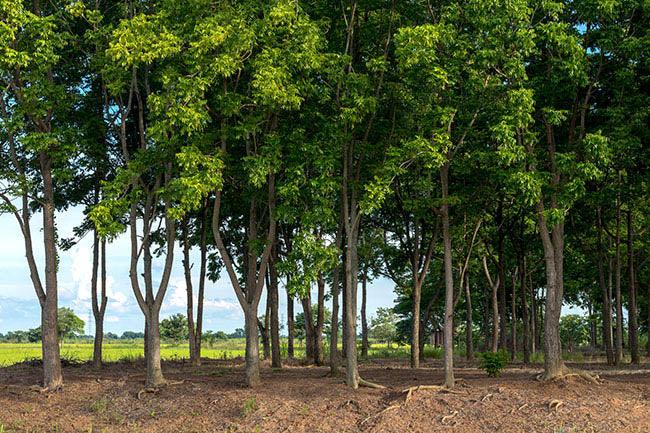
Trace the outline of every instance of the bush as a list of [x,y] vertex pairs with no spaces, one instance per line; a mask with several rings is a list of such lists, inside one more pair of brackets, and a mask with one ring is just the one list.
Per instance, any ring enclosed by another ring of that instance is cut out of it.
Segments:
[[480,363],[481,368],[485,370],[489,377],[496,377],[500,376],[501,372],[507,363],[508,355],[505,351],[501,351],[496,353],[490,352],[481,353],[480,358],[481,358]]

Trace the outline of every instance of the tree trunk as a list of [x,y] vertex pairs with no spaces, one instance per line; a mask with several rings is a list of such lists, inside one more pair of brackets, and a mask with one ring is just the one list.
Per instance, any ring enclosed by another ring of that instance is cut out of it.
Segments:
[[252,387],[259,385],[260,381],[259,350],[258,320],[257,315],[257,305],[248,305],[244,313],[245,317],[246,353],[245,356],[245,382],[247,386]]
[[290,359],[294,358],[294,337],[295,333],[294,328],[294,299],[287,289],[287,331],[288,335],[287,342],[287,355]]
[[40,153],[41,172],[43,179],[43,203],[42,207],[43,217],[43,237],[45,256],[45,275],[46,297],[41,306],[42,352],[44,380],[42,385],[49,390],[59,389],[63,383],[57,327],[58,317],[57,252],[55,218],[54,191],[52,175],[51,158],[45,153]]
[[532,282],[532,273],[529,277],[529,286],[531,297],[531,353],[535,354],[540,346],[538,343],[538,316],[537,297],[536,290]]
[[301,301],[303,309],[304,326],[305,336],[305,361],[308,365],[314,363],[315,359],[314,334],[315,336],[314,324],[312,319],[311,294],[307,292],[307,295],[301,298]]
[[343,267],[342,292],[342,311],[341,315],[342,329],[342,357],[343,359],[347,358],[347,341],[345,335],[345,330],[347,326],[346,322],[347,300],[347,286],[345,274],[345,256],[344,254]]
[[268,287],[267,289],[267,293],[265,313],[263,325],[263,328],[261,329],[263,345],[263,359],[268,360],[271,356],[270,326],[270,296],[268,296]]
[[528,311],[527,293],[528,289],[526,284],[527,272],[527,263],[525,255],[522,254],[522,257],[520,261],[520,266],[521,270],[520,275],[520,283],[522,311],[523,331],[523,360],[524,364],[530,364],[530,321]]
[[190,262],[189,224],[189,220],[187,217],[183,220],[182,227],[183,257],[182,261],[186,286],[186,307],[188,330],[188,334],[190,361],[192,365],[198,365],[199,363],[197,353],[195,333],[194,311],[193,304],[193,291],[191,271],[192,266]]
[[620,364],[623,359],[623,312],[621,286],[621,238],[620,234],[621,224],[621,208],[620,193],[618,194],[616,204],[616,208],[615,259],[615,287],[616,309],[616,332],[615,336],[616,340],[615,351],[615,361],[616,365]]
[[[333,272],[332,286],[331,290],[332,294],[332,311],[330,335],[330,372],[332,376],[338,374],[340,366],[340,359],[338,349],[339,310],[340,274],[340,264],[337,263],[336,267]],[[337,242],[337,246],[340,247],[340,240]],[[336,238],[340,239],[340,232]]]
[[441,169],[440,175],[441,179],[442,202],[441,211],[444,252],[445,305],[444,324],[444,372],[445,376],[444,385],[448,388],[453,388],[455,383],[453,368],[453,325],[454,291],[452,259],[452,247],[450,230],[448,194],[449,168],[449,163],[446,163]]
[[269,277],[268,294],[271,306],[270,312],[271,318],[271,344],[272,350],[271,354],[272,366],[274,368],[281,368],[280,336],[279,333],[279,313],[278,274],[276,266],[278,262],[277,245],[277,239],[271,254],[271,260],[269,264]]
[[468,361],[472,361],[474,358],[473,333],[473,315],[471,295],[471,288],[468,274],[465,278],[466,311],[466,357]]
[[366,312],[367,294],[367,274],[364,268],[364,272],[362,276],[362,298],[361,311],[362,333],[362,339],[361,356],[365,358],[368,356],[369,341],[368,340],[368,328]]
[[499,326],[500,319],[499,315],[498,300],[498,285],[495,284],[492,288],[491,292],[492,318],[492,331],[491,352],[496,353],[498,349],[500,327]]
[[317,284],[318,284],[317,314],[314,339],[314,347],[315,351],[314,355],[314,359],[317,366],[322,366],[324,361],[323,337],[325,316],[325,281],[321,273],[319,271]]
[[511,360],[514,361],[516,357],[517,351],[517,316],[516,312],[517,286],[517,278],[516,273],[512,275],[512,281],[511,304],[511,339],[512,337],[511,346]]
[[146,387],[151,388],[157,387],[165,383],[162,372],[161,365],[160,340],[159,315],[159,310],[155,307],[151,309],[149,321],[147,320],[148,327],[147,328],[146,342],[145,343],[147,347],[146,368]]
[[632,210],[627,210],[627,231],[628,253],[628,267],[629,289],[629,342],[631,358],[631,363],[637,365],[640,363],[638,336],[638,330],[636,284],[636,278],[634,260],[634,234]]
[[498,274],[499,278],[498,289],[499,332],[499,348],[506,350],[507,346],[507,309],[506,292],[505,263],[505,230],[503,216],[503,205],[500,201],[497,212],[496,219],[498,238]]
[[207,268],[207,248],[208,204],[206,201],[202,217],[201,226],[200,251],[200,261],[199,284],[198,296],[197,303],[196,330],[194,335],[195,339],[195,346],[196,354],[195,365],[199,366],[201,362],[202,326],[203,322],[203,314]]
[[416,274],[417,270],[413,273],[414,279],[412,289],[412,320],[411,339],[410,362],[410,367],[415,369],[419,368],[420,356],[420,334],[421,286]]
[[[105,310],[107,305],[106,284],[106,241],[98,238],[96,230],[94,231],[93,242],[93,258],[91,284],[91,300],[92,308],[95,324],[95,332],[93,352],[93,366],[96,368],[102,368],[102,362],[103,329]],[[101,285],[101,302],[97,301],[98,291],[98,268],[101,267],[100,273]]]

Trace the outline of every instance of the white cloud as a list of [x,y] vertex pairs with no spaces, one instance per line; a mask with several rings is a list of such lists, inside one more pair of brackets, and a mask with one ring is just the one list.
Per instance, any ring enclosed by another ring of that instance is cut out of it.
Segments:
[[105,318],[106,322],[111,323],[118,323],[120,320],[120,318],[116,316],[108,316]]

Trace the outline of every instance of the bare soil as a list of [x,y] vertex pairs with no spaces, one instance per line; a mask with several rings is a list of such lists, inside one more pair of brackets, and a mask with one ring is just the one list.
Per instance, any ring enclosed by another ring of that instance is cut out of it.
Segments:
[[41,376],[38,365],[23,364],[0,369],[0,431],[13,432],[358,432],[576,432],[650,432],[650,365],[646,364],[639,369],[610,369],[601,364],[589,364],[588,368],[599,374],[605,383],[596,386],[576,377],[550,383],[541,383],[534,380],[541,367],[507,369],[500,378],[489,378],[480,370],[464,364],[456,370],[456,377],[461,379],[454,393],[422,389],[413,391],[408,401],[404,389],[415,386],[440,384],[442,380],[441,364],[435,361],[425,363],[423,369],[409,370],[404,362],[387,360],[363,363],[359,371],[365,379],[385,385],[387,389],[362,388],[356,391],[348,390],[340,377],[328,377],[328,367],[307,367],[293,364],[276,371],[265,365],[262,371],[262,385],[255,389],[244,389],[242,361],[218,361],[208,360],[199,369],[180,362],[164,362],[164,373],[170,384],[154,393],[143,392],[144,366],[140,364],[113,363],[98,372],[89,365],[67,366],[64,370],[65,386],[62,391],[41,394],[35,386]]

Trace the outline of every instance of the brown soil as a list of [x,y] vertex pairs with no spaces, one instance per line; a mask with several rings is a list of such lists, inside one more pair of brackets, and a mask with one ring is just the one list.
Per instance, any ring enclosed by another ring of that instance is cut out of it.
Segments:
[[20,365],[0,369],[0,431],[57,432],[288,432],[517,432],[650,432],[650,366],[646,365],[639,370],[609,370],[602,365],[589,365],[605,379],[602,385],[589,384],[580,378],[571,378],[551,383],[539,383],[534,378],[539,369],[511,368],[499,378],[488,378],[482,371],[469,367],[457,368],[456,377],[461,379],[455,394],[434,390],[415,390],[407,402],[404,389],[419,385],[439,384],[442,380],[441,364],[429,361],[422,370],[414,371],[397,361],[367,362],[360,369],[363,378],[388,386],[385,390],[364,388],[354,391],[347,389],[341,378],[327,377],[328,368],[288,366],[281,370],[263,369],[261,387],[254,389],[242,388],[243,372],[241,362],[207,361],[199,369],[177,362],[164,364],[164,373],[171,384],[154,393],[142,392],[144,378],[142,364],[113,364],[98,372],[87,365],[65,367],[65,389],[54,393],[40,393],[35,389],[40,373],[38,366]]

